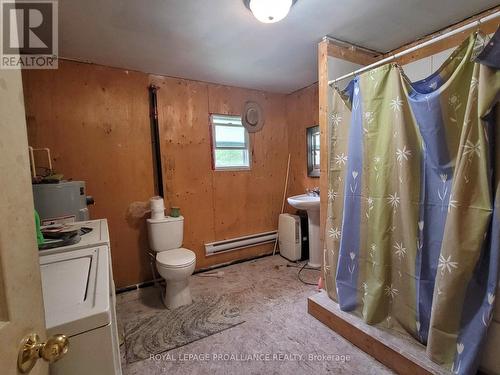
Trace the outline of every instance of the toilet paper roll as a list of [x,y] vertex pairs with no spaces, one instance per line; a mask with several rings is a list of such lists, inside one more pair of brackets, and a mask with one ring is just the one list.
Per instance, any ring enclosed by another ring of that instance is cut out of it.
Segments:
[[154,211],[164,210],[164,202],[163,198],[159,196],[155,196],[150,199],[150,202],[151,210]]
[[160,219],[164,217],[165,215],[164,213],[165,209],[164,205],[164,201],[162,197],[156,196],[157,197],[152,197],[150,200],[151,214],[151,218],[154,219]]

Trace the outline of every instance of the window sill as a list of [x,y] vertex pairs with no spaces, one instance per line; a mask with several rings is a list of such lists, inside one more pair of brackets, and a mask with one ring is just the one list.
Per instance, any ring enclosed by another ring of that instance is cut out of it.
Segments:
[[312,171],[308,171],[308,177],[313,178],[319,178],[320,176],[320,171],[318,170],[314,170]]
[[213,170],[217,172],[240,172],[251,171],[251,167],[215,167]]

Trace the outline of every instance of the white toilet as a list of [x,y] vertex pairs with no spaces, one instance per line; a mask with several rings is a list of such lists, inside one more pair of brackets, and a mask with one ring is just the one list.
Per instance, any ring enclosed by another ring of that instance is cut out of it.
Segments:
[[182,216],[178,217],[168,217],[164,217],[147,219],[148,234],[150,249],[156,253],[156,264],[158,272],[166,281],[166,288],[164,302],[167,308],[172,309],[185,305],[190,304],[192,300],[189,285],[189,278],[193,273],[195,268],[196,256],[193,251],[181,247],[183,240],[183,227],[184,219]]

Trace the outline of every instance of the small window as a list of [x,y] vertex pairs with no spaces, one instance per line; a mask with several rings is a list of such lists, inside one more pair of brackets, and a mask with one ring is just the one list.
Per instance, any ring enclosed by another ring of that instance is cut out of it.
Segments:
[[306,132],[307,140],[307,154],[308,176],[311,177],[320,177],[320,137],[319,126],[315,126],[307,128],[307,134]]
[[234,116],[211,114],[212,133],[213,139],[212,143],[214,168],[217,170],[241,170],[250,169],[249,135],[245,127],[242,126],[241,116]]

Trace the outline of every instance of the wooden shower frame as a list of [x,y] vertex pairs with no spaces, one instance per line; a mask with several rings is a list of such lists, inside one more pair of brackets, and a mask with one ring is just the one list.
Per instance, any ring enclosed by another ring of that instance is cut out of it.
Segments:
[[[422,43],[435,37],[496,12],[500,11],[500,5],[444,29],[440,30],[425,37],[385,53],[371,52],[353,45],[325,38],[318,44],[318,70],[319,104],[320,148],[321,152],[320,163],[320,189],[321,209],[320,234],[321,248],[324,249],[324,235],[326,219],[328,183],[327,178],[327,169],[328,161],[327,150],[328,146],[327,135],[329,105],[328,100],[328,58],[333,57],[361,65],[367,65]],[[445,50],[459,45],[466,37],[478,29],[471,29],[457,34],[446,39],[413,52],[396,60],[401,66],[433,55]],[[499,19],[494,19],[482,24],[477,28],[487,34],[494,33],[499,25]]]
[[[329,68],[328,63],[329,57],[341,59],[360,65],[368,65],[389,56],[405,50],[445,33],[482,18],[500,10],[500,5],[463,21],[398,48],[387,53],[376,53],[343,42],[339,42],[325,37],[318,46],[319,114],[320,138],[320,197],[321,203],[320,236],[321,250],[324,246],[326,217],[327,212],[328,188],[327,172],[328,164],[328,131],[329,97],[328,76]],[[333,302],[327,298],[317,298],[317,296],[308,299],[308,312],[317,319],[361,349],[379,361],[398,373],[432,374],[425,366],[417,361],[410,359],[384,342],[368,334],[346,320],[324,301]],[[448,38],[417,50],[398,59],[397,63],[404,65],[433,55],[450,48],[457,46],[470,34],[478,29],[487,34],[494,33],[500,24],[497,18],[480,25],[477,29],[471,29],[454,35]]]

